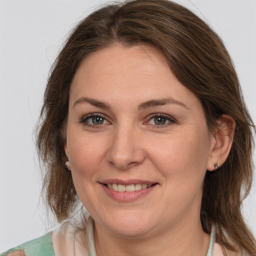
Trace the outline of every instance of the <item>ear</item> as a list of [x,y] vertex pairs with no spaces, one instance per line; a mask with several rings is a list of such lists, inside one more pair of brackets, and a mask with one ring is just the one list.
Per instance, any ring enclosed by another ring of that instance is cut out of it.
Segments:
[[67,122],[66,120],[62,128],[61,134],[64,141],[64,148],[65,154],[67,158],[67,160],[65,164],[66,168],[70,171],[71,171],[71,167],[70,156],[68,148],[67,135]]
[[67,145],[67,141],[65,141],[65,143],[64,148],[67,159],[67,160],[71,159],[69,157],[69,151]]
[[67,161],[65,163],[66,168],[70,171],[71,171],[71,163],[69,159],[70,159],[69,156],[68,147],[67,149],[67,144],[66,142],[64,148],[67,159]]
[[207,166],[207,170],[212,171],[216,169],[222,165],[226,160],[229,154],[233,141],[234,134],[235,130],[235,122],[233,118],[228,115],[222,115],[220,119],[217,122],[217,126],[213,133],[212,144],[211,153],[208,162]]

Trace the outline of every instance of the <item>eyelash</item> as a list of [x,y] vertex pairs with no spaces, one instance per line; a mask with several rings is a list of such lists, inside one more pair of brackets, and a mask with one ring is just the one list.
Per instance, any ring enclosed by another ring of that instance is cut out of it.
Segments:
[[159,125],[153,124],[151,125],[157,128],[164,128],[171,125],[172,124],[174,124],[178,122],[172,117],[171,116],[160,113],[156,113],[151,115],[150,114],[148,121],[146,122],[148,122],[153,119],[156,118],[162,118],[166,120],[167,122],[168,120],[168,124]]
[[[154,127],[155,128],[164,128],[173,124],[177,123],[177,122],[174,118],[164,114],[160,113],[154,113],[156,114],[151,114],[147,119],[147,120],[144,124],[148,123],[151,120],[155,118],[161,118],[165,119],[168,123],[158,125],[156,124],[149,124],[149,125]],[[102,118],[103,120],[103,122],[107,120],[105,116],[99,113],[93,113],[88,115],[87,115],[81,119],[80,123],[81,123],[86,126],[94,128],[103,128],[101,127],[105,125],[103,124],[92,124],[88,123],[88,120],[94,118]]]
[[107,118],[103,115],[99,113],[94,113],[87,115],[82,118],[80,122],[81,123],[86,126],[92,127],[95,128],[101,128],[103,124],[97,125],[93,124],[89,124],[88,121],[88,120],[92,118],[96,118],[99,117],[103,119],[103,123],[106,119]]

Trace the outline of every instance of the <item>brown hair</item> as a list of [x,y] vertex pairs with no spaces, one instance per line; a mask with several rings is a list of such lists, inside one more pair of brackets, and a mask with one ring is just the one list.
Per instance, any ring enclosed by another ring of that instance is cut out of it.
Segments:
[[75,73],[83,59],[93,52],[117,42],[125,45],[148,44],[159,49],[166,58],[172,71],[180,82],[196,95],[200,100],[204,109],[209,128],[216,128],[216,121],[223,113],[230,116],[236,121],[236,129],[230,154],[225,163],[216,172],[207,172],[205,178],[201,210],[201,219],[204,230],[209,234],[212,224],[216,225],[218,243],[229,249],[235,250],[234,245],[227,238],[225,234],[240,247],[245,249],[251,254],[256,255],[256,247],[254,238],[244,222],[240,209],[242,201],[248,194],[252,183],[252,153],[254,124],[245,106],[237,76],[228,53],[218,35],[210,29],[208,25],[190,11],[178,4],[165,0],[139,0],[135,1],[127,1],[122,4],[113,4],[100,9],[81,21],[72,33],[59,55],[51,72],[44,97],[44,103],[41,114],[42,122],[38,137],[38,147],[41,158],[46,165],[47,170],[44,181],[47,202],[59,222],[69,217],[79,201],[76,192],[71,175],[65,167],[66,156],[64,150],[63,128],[65,124],[68,111],[70,85]]

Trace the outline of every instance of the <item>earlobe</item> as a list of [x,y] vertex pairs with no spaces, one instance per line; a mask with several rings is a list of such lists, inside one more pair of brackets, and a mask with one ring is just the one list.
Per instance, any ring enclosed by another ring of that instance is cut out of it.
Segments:
[[69,160],[68,159],[65,163],[66,168],[70,171],[71,171],[71,165]]
[[69,158],[70,160],[69,155],[69,153],[67,145],[67,143],[66,141],[64,148],[67,159],[67,161],[65,163],[66,168],[70,171],[71,171],[71,164]]
[[62,135],[64,142],[64,149],[67,159],[67,161],[65,163],[66,168],[71,171],[71,166],[70,161],[69,152],[67,144],[68,144],[67,141],[67,120],[64,124],[61,133],[62,131]]
[[220,119],[217,122],[217,126],[214,132],[213,137],[213,144],[211,154],[208,163],[207,170],[212,171],[218,169],[226,160],[228,156],[232,146],[235,129],[235,122],[233,118],[227,115],[222,115]]

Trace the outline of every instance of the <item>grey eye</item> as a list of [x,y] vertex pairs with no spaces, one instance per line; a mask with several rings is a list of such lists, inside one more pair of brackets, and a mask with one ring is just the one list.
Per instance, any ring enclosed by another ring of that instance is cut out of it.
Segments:
[[154,116],[154,121],[155,125],[165,125],[167,122],[168,121],[167,118],[159,116],[155,117]]
[[95,115],[91,115],[87,116],[81,120],[81,123],[85,124],[83,125],[93,126],[97,126],[104,125],[108,123],[106,119],[103,116],[94,114]]
[[90,118],[87,119],[91,119],[91,123],[94,125],[100,125],[104,123],[105,120],[106,119],[100,116],[93,116]]
[[163,128],[175,123],[176,123],[175,119],[172,118],[172,117],[162,114],[155,114],[149,119],[148,123],[149,125],[154,126],[159,128]]

